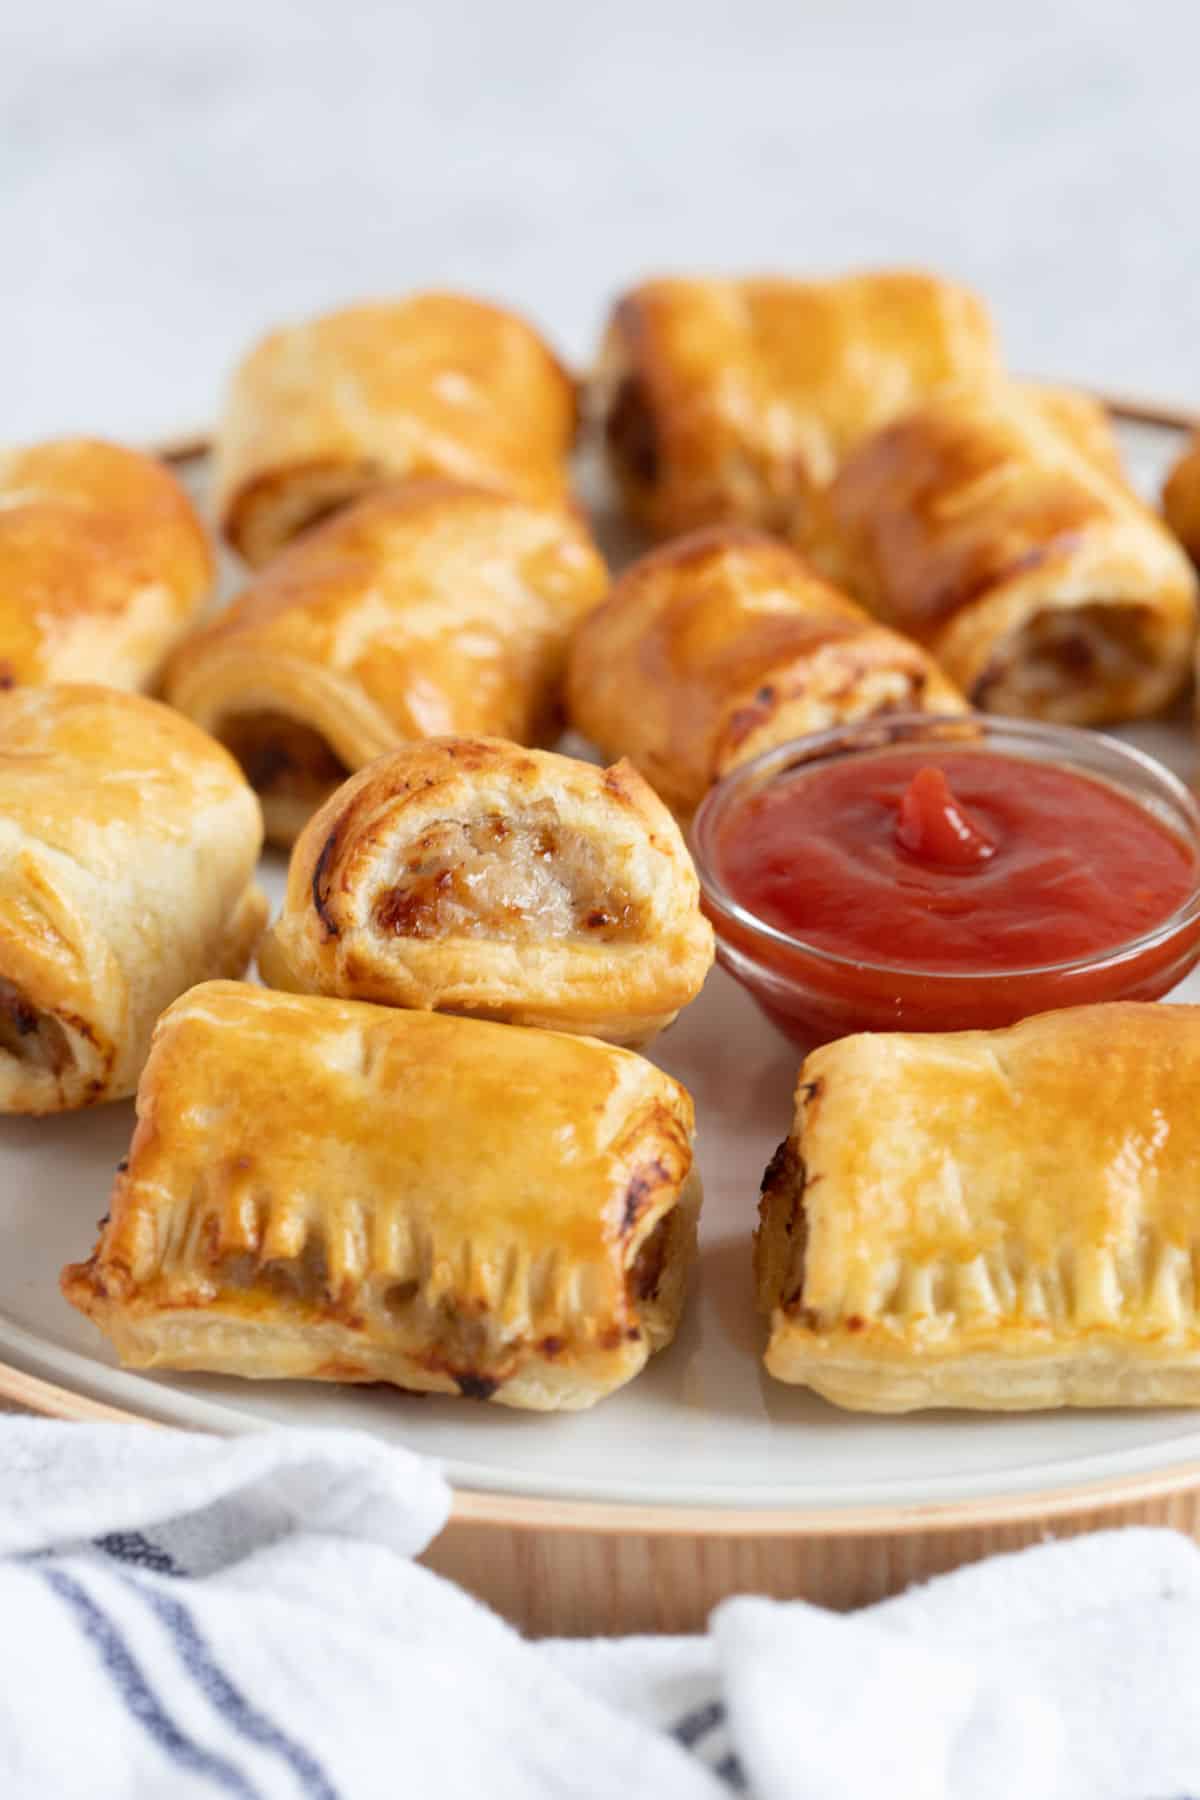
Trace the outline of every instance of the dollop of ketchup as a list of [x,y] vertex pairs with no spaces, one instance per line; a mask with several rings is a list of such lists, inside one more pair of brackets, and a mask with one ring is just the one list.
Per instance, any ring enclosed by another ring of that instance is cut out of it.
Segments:
[[972,868],[986,861],[996,854],[996,844],[973,819],[954,793],[943,770],[928,765],[918,770],[900,798],[895,833],[896,842],[905,852],[921,861],[949,868]]
[[948,747],[931,767],[928,750],[905,746],[851,759],[800,767],[752,796],[723,822],[715,862],[727,889],[756,917],[815,947],[880,964],[935,971],[996,971],[1029,968],[1086,956],[1128,941],[1163,921],[1186,899],[1198,877],[1193,849],[1132,795],[1072,768],[987,750]]

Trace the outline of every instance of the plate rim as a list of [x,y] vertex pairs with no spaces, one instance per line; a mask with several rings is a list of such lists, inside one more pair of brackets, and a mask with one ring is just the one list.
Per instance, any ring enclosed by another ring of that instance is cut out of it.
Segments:
[[[1200,1489],[1200,1460],[1188,1460],[1163,1469],[1004,1496],[947,1502],[925,1501],[899,1505],[769,1508],[604,1501],[530,1496],[453,1486],[449,1523],[544,1532],[661,1537],[779,1537],[827,1539],[935,1534],[1108,1512]],[[0,1362],[0,1396],[44,1417],[79,1422],[136,1424],[168,1429],[205,1430],[201,1425],[175,1425],[155,1417],[152,1411],[116,1406],[36,1375],[11,1362]],[[283,1429],[266,1421],[246,1422],[246,1431]],[[234,1436],[238,1429],[231,1420],[226,1433]]]

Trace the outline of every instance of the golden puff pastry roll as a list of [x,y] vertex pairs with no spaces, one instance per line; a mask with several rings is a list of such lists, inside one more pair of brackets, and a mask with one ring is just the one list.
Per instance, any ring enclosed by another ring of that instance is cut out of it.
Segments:
[[261,797],[269,838],[287,844],[347,775],[405,740],[461,733],[488,733],[528,743],[557,735],[561,684],[569,634],[607,590],[607,571],[583,523],[573,513],[531,506],[451,483],[382,489],[308,534],[255,579],[237,601],[182,646],[167,671],[166,697],[234,751]]
[[1015,387],[1001,386],[986,394],[938,399],[891,424],[852,453],[823,497],[818,559],[880,619],[924,643],[974,704],[989,711],[1081,726],[1148,715],[1169,701],[1187,678],[1195,625],[1196,579],[1185,557],[1167,531],[1120,477],[1064,426],[1064,415]]
[[1025,395],[1043,415],[1047,422],[1064,434],[1080,452],[1108,473],[1122,480],[1126,477],[1120,444],[1110,414],[1104,404],[1092,395],[1081,390],[1044,384],[1017,383],[1017,391]]
[[1163,489],[1163,507],[1168,525],[1196,563],[1200,563],[1200,431],[1194,436],[1170,470]]
[[0,688],[40,683],[94,681],[125,690],[151,685],[167,653],[185,633],[212,588],[216,568],[204,530],[184,490],[165,466],[149,456],[105,442],[79,437],[0,452]]
[[572,724],[609,756],[626,755],[677,814],[689,817],[713,781],[737,764],[792,737],[894,711],[963,712],[966,704],[926,651],[873,620],[865,611],[818,576],[787,545],[747,528],[719,527],[687,536],[641,558],[619,579],[607,601],[584,621],[573,641],[568,668],[568,707]]
[[988,311],[976,296],[953,283],[919,272],[881,271],[822,281],[775,279],[661,279],[645,283],[618,301],[603,341],[596,381],[596,405],[603,419],[610,465],[631,515],[658,537],[721,522],[740,522],[790,534],[801,528],[812,493],[829,481],[846,451],[868,433],[947,384],[994,378],[1000,371],[999,351]]
[[273,1378],[392,1383],[407,1390],[466,1395],[533,1410],[583,1409],[631,1379],[677,1329],[701,1197],[692,1159],[692,1103],[682,1087],[638,1056],[588,1039],[219,982],[187,993],[162,1017],[138,1094],[138,1127],[95,1254],[63,1272],[64,1294],[108,1335],[125,1364]]
[[756,1248],[758,1295],[770,1322],[767,1369],[782,1381],[808,1386],[841,1406],[885,1413],[937,1406],[1006,1411],[1059,1406],[1200,1405],[1200,1006],[1108,1004],[1043,1014],[1003,1030],[921,1035],[867,1034],[844,1038],[809,1055],[799,1076],[794,1130],[766,1173]]
[[125,1097],[134,1091],[160,1010],[197,981],[244,971],[266,919],[267,902],[253,881],[263,833],[258,803],[231,757],[187,720],[158,702],[98,687],[61,685],[0,694],[0,1112],[46,1114]]
[[677,825],[655,794],[628,763],[607,769],[495,739],[447,738],[406,746],[374,762],[337,791],[306,827],[293,851],[283,912],[259,951],[263,978],[277,987],[583,1033],[628,1045],[644,1045],[698,993],[713,959],[713,930],[700,911],[698,881]]
[[535,503],[561,503],[567,496],[566,458],[576,429],[576,396],[574,382],[536,331],[515,314],[461,295],[426,292],[401,301],[358,305],[273,332],[254,348],[233,376],[216,442],[215,503],[226,537],[252,565],[259,566],[301,531],[384,481],[443,478],[492,488]]

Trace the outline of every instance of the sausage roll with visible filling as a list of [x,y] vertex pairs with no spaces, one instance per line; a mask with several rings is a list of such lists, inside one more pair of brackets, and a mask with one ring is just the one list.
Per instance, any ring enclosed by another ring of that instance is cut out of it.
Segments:
[[638,1056],[589,1039],[216,982],[192,990],[163,1015],[139,1090],[137,1130],[95,1254],[63,1272],[65,1296],[97,1323],[128,1365],[266,1377],[390,1383],[409,1390],[466,1395],[533,1410],[583,1409],[630,1380],[674,1334],[682,1308],[701,1192],[692,1161],[692,1101],[679,1085]]
[[824,496],[817,554],[823,565],[882,620],[925,644],[975,705],[990,711],[1089,726],[1149,714],[1169,701],[1188,677],[1195,622],[1196,582],[1188,561],[1164,527],[1117,474],[1064,425],[1064,418],[1013,386],[979,395],[934,402],[893,423],[853,452]]
[[114,688],[137,689],[151,685],[167,653],[185,633],[214,585],[214,561],[204,530],[185,492],[168,469],[154,458],[106,442],[68,438],[0,453],[0,688],[56,682],[95,681]]
[[235,372],[216,442],[216,506],[226,537],[252,565],[260,565],[298,533],[384,481],[443,478],[484,486],[536,503],[562,503],[567,495],[566,459],[576,428],[575,384],[539,335],[518,316],[459,294],[427,293],[396,302],[357,305],[274,332],[259,343]]
[[1196,563],[1200,563],[1200,433],[1196,433],[1170,471],[1163,489],[1163,506],[1168,525]]
[[810,1054],[799,1076],[794,1130],[766,1173],[755,1253],[759,1300],[770,1321],[767,1369],[782,1381],[805,1385],[844,1407],[889,1413],[938,1406],[1009,1410],[1057,1406],[1200,1405],[1200,1007],[1111,1003],[1036,1016],[1005,1030],[922,1035],[866,1034],[844,1038]]
[[627,763],[608,770],[493,739],[439,739],[402,748],[373,763],[338,790],[304,830],[293,852],[283,912],[260,951],[260,969],[273,986],[577,1032],[627,1044],[644,1044],[698,993],[713,958],[713,931],[699,909],[698,882],[678,828],[662,803]]
[[154,701],[98,687],[64,685],[18,690],[0,697],[0,1112],[46,1114],[128,1096],[135,1088],[156,1018],[168,1003],[198,981],[244,971],[266,918],[266,900],[253,881],[263,834],[258,804],[231,757],[187,720]]
[[573,640],[568,669],[568,708],[573,725],[609,756],[627,756],[677,814],[690,816],[712,781],[737,764],[791,737],[894,711],[963,712],[966,704],[926,651],[875,622],[865,611],[816,575],[794,552],[776,540],[745,528],[724,527],[690,535],[639,559],[616,584],[608,600],[585,620]]
[[980,300],[962,287],[919,272],[881,271],[824,281],[776,279],[662,279],[645,283],[617,303],[602,346],[595,388],[611,466],[629,512],[654,535],[663,537],[719,522],[743,522],[789,535],[801,528],[811,494],[829,481],[846,450],[868,433],[943,386],[996,377],[1000,370],[999,350],[988,313]]
[[584,525],[569,512],[534,507],[450,483],[389,488],[366,498],[303,538],[255,579],[241,597],[182,646],[167,669],[166,697],[231,749],[261,796],[269,838],[287,844],[347,775],[405,740],[460,733],[485,733],[523,742],[551,739],[559,729],[559,692],[570,633],[607,590],[607,571]]

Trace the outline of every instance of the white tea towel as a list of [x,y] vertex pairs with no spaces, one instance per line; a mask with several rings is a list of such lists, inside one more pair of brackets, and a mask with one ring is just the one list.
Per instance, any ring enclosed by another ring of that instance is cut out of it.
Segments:
[[238,1800],[409,1800],[528,1800],[534,1796],[720,1796],[725,1790],[670,1738],[625,1718],[579,1689],[493,1615],[412,1560],[445,1521],[449,1492],[431,1465],[359,1433],[278,1431],[226,1440],[132,1426],[70,1426],[0,1419],[0,1793],[4,1800],[111,1800],[233,1795]]
[[0,1795],[6,1800],[113,1800],[224,1795],[243,1800],[358,1800],[413,1795],[419,1800],[719,1800],[736,1791],[768,1800],[860,1800],[885,1791],[897,1800],[1186,1800],[1200,1791],[1200,1551],[1170,1531],[1116,1531],[994,1560],[849,1618],[799,1604],[741,1598],[718,1609],[707,1638],[529,1644],[475,1602],[412,1561],[444,1521],[449,1494],[432,1466],[359,1433],[282,1431],[224,1440],[132,1427],[73,1427],[15,1418],[0,1421]]
[[840,1615],[801,1603],[740,1597],[717,1608],[707,1638],[545,1643],[539,1647],[566,1675],[628,1716],[659,1723],[718,1771],[731,1789],[769,1800],[1042,1800],[1200,1800],[1200,1549],[1180,1533],[1128,1527],[1043,1545],[976,1564],[856,1614]]

